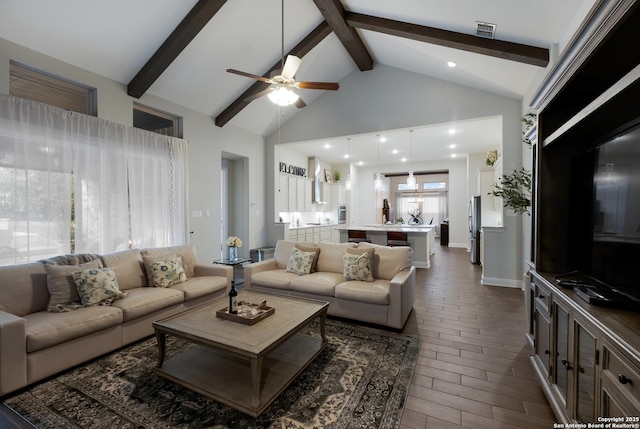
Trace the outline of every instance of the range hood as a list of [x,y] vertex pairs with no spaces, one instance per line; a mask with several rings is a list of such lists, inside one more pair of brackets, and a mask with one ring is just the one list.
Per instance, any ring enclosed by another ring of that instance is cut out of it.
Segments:
[[325,195],[324,195],[322,183],[325,182],[324,171],[325,167],[318,157],[308,157],[308,172],[313,179],[312,184],[312,203],[319,204],[327,204],[327,200]]

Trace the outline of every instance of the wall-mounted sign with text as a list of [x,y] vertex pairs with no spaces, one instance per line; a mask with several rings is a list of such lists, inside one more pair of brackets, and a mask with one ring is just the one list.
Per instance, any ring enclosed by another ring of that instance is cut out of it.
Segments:
[[305,177],[306,177],[306,173],[307,169],[305,168],[292,165],[287,165],[287,164],[283,162],[279,162],[279,171],[285,173],[291,174],[296,176]]

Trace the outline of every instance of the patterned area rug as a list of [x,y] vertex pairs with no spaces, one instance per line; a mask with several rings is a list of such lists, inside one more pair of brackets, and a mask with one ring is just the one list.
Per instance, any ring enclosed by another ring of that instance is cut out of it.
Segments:
[[[420,346],[419,338],[327,319],[328,346],[265,412],[255,419],[155,375],[153,368],[157,361],[156,338],[147,339],[53,378],[5,400],[5,404],[11,407],[38,428],[231,428],[398,428]],[[167,337],[167,359],[192,346],[184,341]],[[317,337],[319,329],[312,325],[303,332]]]

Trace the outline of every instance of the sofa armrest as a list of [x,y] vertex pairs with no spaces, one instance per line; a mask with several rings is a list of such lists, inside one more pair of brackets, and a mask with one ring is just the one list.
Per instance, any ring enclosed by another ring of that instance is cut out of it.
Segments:
[[195,277],[214,276],[225,277],[227,280],[227,290],[229,290],[232,282],[234,278],[234,273],[233,268],[234,267],[220,264],[195,264]]
[[273,270],[277,269],[276,259],[268,259],[256,263],[248,264],[244,266],[244,289],[251,289],[251,279],[252,275],[259,272]]
[[390,301],[389,318],[388,322],[389,326],[399,329],[402,329],[412,309],[415,302],[415,274],[416,270],[413,266],[408,270],[404,270],[396,274],[390,282],[389,290],[390,296]]
[[0,397],[27,385],[27,365],[26,342],[26,319],[0,310]]

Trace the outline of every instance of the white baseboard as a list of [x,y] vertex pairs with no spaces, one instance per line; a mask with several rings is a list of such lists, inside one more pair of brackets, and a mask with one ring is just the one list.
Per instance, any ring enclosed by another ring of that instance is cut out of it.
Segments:
[[511,279],[493,278],[487,277],[483,275],[481,278],[481,284],[486,285],[505,287],[522,289],[522,282],[517,280]]
[[457,248],[465,248],[469,253],[470,251],[469,244],[467,243],[451,243],[451,241],[448,245],[448,247]]

